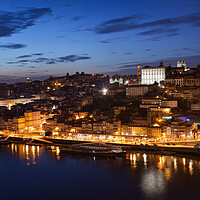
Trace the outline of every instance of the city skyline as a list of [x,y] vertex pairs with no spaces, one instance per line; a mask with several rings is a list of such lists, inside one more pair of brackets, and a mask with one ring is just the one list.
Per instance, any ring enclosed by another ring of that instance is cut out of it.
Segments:
[[200,31],[200,14],[199,10],[200,6],[199,2],[195,0],[173,0],[162,2],[155,0],[150,2],[146,0],[141,2],[135,1],[93,1],[89,0],[85,1],[72,1],[60,0],[56,1],[50,0],[44,1],[18,0],[20,1],[8,0],[9,1],[2,0],[0,4],[0,48],[1,52],[0,59],[0,82],[10,82],[23,81],[28,77],[35,79],[45,79],[52,75],[57,76],[64,75],[68,72],[71,74],[77,71],[89,73],[124,74],[136,73],[138,63],[143,67],[146,65],[155,66],[162,60],[165,66],[171,65],[174,66],[179,59],[185,60],[189,67],[196,67],[200,62],[200,41],[198,40]]

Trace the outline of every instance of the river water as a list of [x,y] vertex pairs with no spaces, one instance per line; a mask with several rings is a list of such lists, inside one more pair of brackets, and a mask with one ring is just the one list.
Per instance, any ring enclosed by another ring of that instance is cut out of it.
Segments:
[[48,150],[44,147],[12,144],[7,146],[0,146],[0,200],[58,200],[62,199],[75,200],[80,200],[84,199],[93,200],[99,199],[104,200],[141,200],[145,199],[168,200],[200,199],[200,158],[181,156],[163,156],[145,152],[130,152],[125,159],[118,158],[114,159],[102,159],[91,157],[69,156],[59,156],[59,148],[52,146],[52,150]]

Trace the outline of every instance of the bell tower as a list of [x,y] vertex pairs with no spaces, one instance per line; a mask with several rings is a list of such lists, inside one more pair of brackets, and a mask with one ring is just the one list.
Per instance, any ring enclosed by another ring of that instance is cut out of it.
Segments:
[[140,76],[141,75],[140,68],[140,64],[138,64],[137,75]]

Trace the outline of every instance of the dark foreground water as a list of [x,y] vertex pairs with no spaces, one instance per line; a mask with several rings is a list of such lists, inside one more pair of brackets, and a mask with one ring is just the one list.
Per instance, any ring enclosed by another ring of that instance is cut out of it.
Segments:
[[124,159],[102,159],[72,156],[59,156],[59,149],[55,147],[52,151],[48,151],[43,147],[13,144],[8,146],[0,146],[0,200],[61,200],[80,200],[84,199],[93,200],[99,199],[104,200],[133,200],[154,199],[163,200],[168,199],[173,200],[194,199],[192,198],[200,199],[200,160],[194,157],[172,156],[163,156],[141,152],[132,152]]

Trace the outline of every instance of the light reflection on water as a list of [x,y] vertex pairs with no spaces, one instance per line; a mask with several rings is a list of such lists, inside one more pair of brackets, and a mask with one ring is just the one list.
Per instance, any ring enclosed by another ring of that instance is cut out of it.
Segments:
[[188,158],[175,156],[159,155],[143,153],[130,153],[130,154],[125,157],[130,161],[131,168],[136,171],[142,168],[144,169],[144,170],[141,175],[140,187],[142,191],[147,199],[165,199],[165,196],[167,192],[167,185],[168,183],[173,181],[178,172],[180,177],[183,174],[193,176],[196,170],[196,174],[199,174],[200,170],[200,160],[197,158],[192,159]]
[[[187,159],[184,157],[169,156],[152,154],[133,152],[135,153],[128,153],[125,160],[130,161],[131,168],[136,169],[138,166],[141,167],[142,163],[144,168],[148,168],[152,166],[159,171],[164,174],[166,180],[170,182],[172,170],[174,174],[178,171],[182,171],[191,175],[193,175],[194,171],[194,167],[200,169],[200,160]],[[40,157],[42,153],[43,152],[47,151],[45,147],[38,146],[32,145],[12,144],[7,147],[11,150],[11,151],[13,155],[17,155],[20,159],[24,159],[27,161],[27,165],[33,164],[37,164],[37,161]],[[52,146],[47,149],[50,150],[52,156],[53,156],[58,160],[60,160],[60,148],[56,146]]]
[[[37,162],[43,152],[46,151],[46,148],[44,147],[32,145],[12,144],[14,143],[10,144],[12,145],[8,145],[8,147],[13,155],[17,155],[20,159],[25,159],[27,163],[27,165],[33,165],[37,164]],[[52,155],[55,155],[58,161],[59,159],[60,161],[60,148],[55,146],[50,146],[49,149],[51,151]]]
[[[104,166],[106,170],[109,168],[113,170],[113,166],[119,169],[125,166],[124,170],[127,170],[130,175],[128,175],[134,179],[137,179],[138,183],[137,187],[138,187],[142,195],[141,199],[168,199],[167,196],[170,190],[173,190],[169,186],[171,182],[176,182],[178,177],[180,178],[191,177],[191,178],[196,176],[200,179],[200,162],[199,158],[191,157],[178,156],[164,155],[160,155],[151,153],[143,152],[136,152],[132,152],[127,154],[126,158],[122,159],[99,159],[95,157],[82,157],[78,156],[78,160],[84,159],[84,162],[93,163],[93,165]],[[77,158],[72,157],[68,156],[60,156],[60,151],[59,147],[53,146],[47,148],[39,146],[33,146],[18,144],[11,144],[11,145],[0,147],[2,151],[2,149],[7,149],[14,156],[24,161],[25,165],[29,166],[40,166],[40,161],[47,156],[56,160],[62,163],[66,159],[70,158],[75,163],[77,162]],[[137,191],[137,188],[132,189]]]

